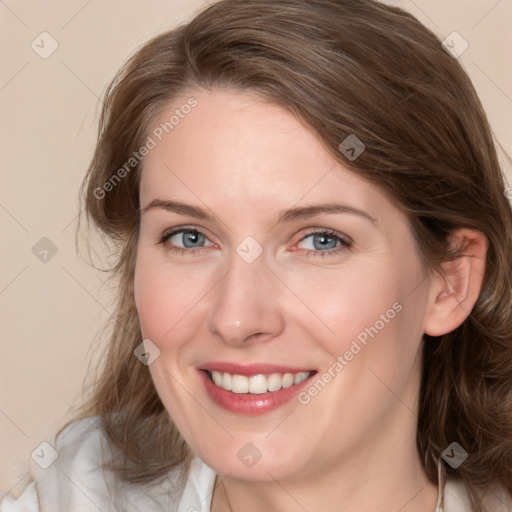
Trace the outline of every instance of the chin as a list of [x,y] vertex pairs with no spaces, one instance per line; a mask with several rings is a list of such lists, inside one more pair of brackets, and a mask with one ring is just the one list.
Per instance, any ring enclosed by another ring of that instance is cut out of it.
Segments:
[[[277,437],[271,441],[260,436],[260,441],[254,436],[243,435],[231,438],[224,444],[216,444],[215,450],[211,449],[215,442],[209,439],[209,445],[205,450],[196,452],[204,462],[218,473],[229,478],[255,482],[266,482],[275,479],[285,479],[296,474],[298,469],[304,465],[305,461],[300,457],[301,453],[299,449],[294,449],[291,443]],[[282,450],[286,446],[286,453]]]

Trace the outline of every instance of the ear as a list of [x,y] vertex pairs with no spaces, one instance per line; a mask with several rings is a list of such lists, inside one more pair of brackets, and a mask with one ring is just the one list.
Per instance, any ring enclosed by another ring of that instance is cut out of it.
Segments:
[[450,242],[454,247],[461,247],[463,254],[452,261],[442,263],[443,276],[436,272],[431,278],[427,309],[424,324],[424,333],[433,336],[440,336],[452,331],[462,324],[469,315],[479,296],[484,276],[488,244],[487,237],[479,231],[466,228],[461,228],[451,233]]

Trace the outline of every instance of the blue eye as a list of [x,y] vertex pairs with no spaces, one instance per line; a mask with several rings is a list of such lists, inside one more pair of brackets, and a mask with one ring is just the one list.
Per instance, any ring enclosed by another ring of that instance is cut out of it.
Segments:
[[161,240],[162,243],[169,243],[172,249],[181,250],[201,248],[214,245],[204,234],[196,230],[190,229],[180,229],[164,235]]
[[347,248],[351,246],[351,242],[342,238],[342,237],[333,232],[327,231],[319,231],[310,233],[303,237],[298,243],[297,247],[306,251],[317,252],[326,252],[335,253],[344,248]]
[[[322,230],[308,233],[297,243],[296,248],[300,249],[308,256],[321,256],[334,255],[352,246],[352,242],[348,237],[346,239],[333,231]],[[180,228],[165,234],[160,237],[160,243],[166,246],[170,250],[179,253],[193,253],[209,247],[213,247],[216,245],[210,241],[206,235],[195,229]]]

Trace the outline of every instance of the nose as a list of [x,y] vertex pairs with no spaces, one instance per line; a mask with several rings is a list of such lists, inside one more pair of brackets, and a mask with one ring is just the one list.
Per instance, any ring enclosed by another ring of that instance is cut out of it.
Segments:
[[208,326],[211,332],[222,339],[224,343],[234,347],[244,346],[250,343],[268,341],[281,333],[284,328],[284,317],[279,305],[279,281],[267,267],[262,254],[255,262],[247,263],[237,254],[233,254],[232,263],[224,278],[219,282],[214,292],[213,304],[208,317]]

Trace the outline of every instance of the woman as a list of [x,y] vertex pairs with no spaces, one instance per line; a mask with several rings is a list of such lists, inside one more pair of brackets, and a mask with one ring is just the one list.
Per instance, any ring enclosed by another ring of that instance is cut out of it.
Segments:
[[65,427],[57,441],[58,460],[39,475],[18,501],[5,500],[2,510],[43,510],[312,511],[504,511],[512,508],[512,213],[487,120],[469,78],[436,37],[405,11],[369,0],[245,0],[223,0],[209,7],[188,24],[149,41],[123,68],[106,93],[97,148],[82,191],[88,218],[117,245],[119,258],[114,270],[120,278],[118,309],[101,375],[79,421]]

